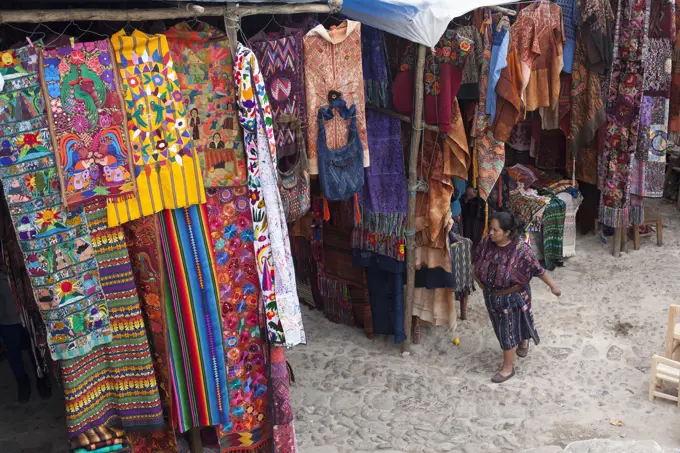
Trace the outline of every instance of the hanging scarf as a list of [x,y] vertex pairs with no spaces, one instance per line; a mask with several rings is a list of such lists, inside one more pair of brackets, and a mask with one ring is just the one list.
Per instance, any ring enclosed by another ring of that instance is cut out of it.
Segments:
[[[384,32],[378,29],[363,24],[362,29],[362,51],[363,73],[366,104],[370,104],[382,108],[391,108],[391,84],[392,78],[390,74],[388,65],[389,59]],[[366,124],[369,132],[369,142],[371,141],[370,135],[370,125]],[[369,143],[369,149],[373,150]]]
[[671,93],[669,119],[669,140],[676,145],[680,144],[680,8],[676,7],[675,12],[675,40],[673,50],[672,80],[671,85]]
[[112,36],[112,43],[120,74],[115,75],[121,78],[128,119],[128,130],[131,146],[138,196],[108,204],[108,225],[113,226],[167,209],[181,208],[205,202],[204,186],[197,154],[191,142],[191,134],[187,122],[187,114],[165,35],[148,35],[138,30],[133,31],[130,36],[123,30]]
[[239,120],[243,129],[248,165],[252,215],[256,234],[255,247],[258,271],[268,319],[267,325],[270,339],[273,343],[281,343],[292,346],[306,342],[301,316],[285,217],[276,181],[276,146],[273,128],[273,121],[262,75],[259,70],[258,63],[252,51],[239,44],[236,57],[236,78],[240,111]]
[[566,203],[559,198],[554,196],[546,207],[543,216],[543,233],[544,255],[546,266],[550,268],[563,261],[563,246],[564,228],[566,213]]
[[607,133],[603,158],[606,163],[606,168],[599,212],[599,220],[607,226],[620,227],[629,225],[630,194],[629,188],[631,169],[631,156],[635,153],[638,143],[639,115],[642,99],[644,66],[642,58],[643,42],[648,31],[651,1],[645,0],[620,0],[614,40],[614,54],[607,109]]
[[480,84],[480,99],[476,109],[475,118],[471,135],[477,138],[474,143],[474,159],[476,159],[476,182],[480,196],[485,202],[500,176],[505,162],[505,147],[504,143],[494,138],[489,116],[486,112],[486,96],[489,79],[492,40],[491,29],[491,17],[488,10],[484,10],[483,22],[480,28],[484,50],[481,57]]

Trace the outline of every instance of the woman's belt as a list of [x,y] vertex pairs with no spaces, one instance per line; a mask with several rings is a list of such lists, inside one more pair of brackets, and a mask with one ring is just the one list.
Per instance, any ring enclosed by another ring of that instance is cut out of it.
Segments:
[[485,291],[488,295],[497,297],[498,296],[502,296],[520,292],[524,290],[524,286],[516,285],[509,288],[502,289],[497,291],[490,291],[483,287],[484,293]]

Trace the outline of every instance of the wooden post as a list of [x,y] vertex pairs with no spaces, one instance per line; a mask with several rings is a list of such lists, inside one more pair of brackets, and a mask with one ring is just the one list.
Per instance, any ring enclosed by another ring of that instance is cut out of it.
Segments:
[[191,453],[202,453],[203,449],[201,437],[200,427],[197,427],[190,430],[191,448]]
[[418,153],[422,137],[423,125],[424,81],[424,71],[426,48],[423,44],[418,44],[417,62],[415,70],[413,123],[411,138],[408,171],[408,197],[407,228],[405,240],[406,244],[407,274],[405,297],[405,314],[404,325],[406,333],[406,339],[402,344],[402,352],[406,353],[410,352],[413,303],[415,286],[415,261],[416,197]]
[[236,62],[236,53],[237,49],[238,37],[237,33],[240,26],[240,18],[236,13],[229,11],[231,12],[225,12],[224,17],[225,28],[226,34],[228,38],[233,61]]

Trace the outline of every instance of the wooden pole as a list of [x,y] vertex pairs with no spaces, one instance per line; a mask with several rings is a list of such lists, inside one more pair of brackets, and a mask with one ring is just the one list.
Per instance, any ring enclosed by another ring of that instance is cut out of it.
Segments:
[[190,429],[191,449],[191,453],[202,453],[203,449],[201,437],[201,432],[199,427]]
[[342,6],[342,0],[331,0],[325,4],[303,4],[283,5],[279,4],[271,5],[233,5],[204,7],[202,14],[185,8],[129,9],[131,10],[101,9],[40,10],[0,10],[0,23],[30,23],[53,22],[86,21],[102,21],[123,22],[128,20],[137,21],[191,18],[196,16],[207,17],[214,17],[232,15],[240,17],[263,14],[331,13],[339,11]]
[[[405,115],[402,115],[393,111],[389,109],[379,107],[372,105],[367,104],[366,109],[377,111],[382,113],[386,115],[400,120],[404,122],[412,123],[412,119]],[[427,124],[423,124],[423,129],[430,130],[434,132],[439,132],[439,128],[436,126]]]
[[423,44],[419,44],[415,71],[414,94],[414,111],[408,170],[408,197],[407,228],[405,240],[406,244],[407,274],[405,297],[405,323],[406,339],[402,344],[402,353],[410,353],[412,317],[415,283],[415,277],[416,265],[415,261],[416,197],[418,152],[423,131],[424,71],[426,48]]

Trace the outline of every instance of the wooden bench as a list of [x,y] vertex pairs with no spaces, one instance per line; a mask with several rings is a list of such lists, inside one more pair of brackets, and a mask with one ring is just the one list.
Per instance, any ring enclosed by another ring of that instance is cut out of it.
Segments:
[[[644,211],[644,220],[642,224],[633,226],[634,249],[638,251],[641,247],[641,238],[653,237],[655,234],[657,238],[657,246],[662,246],[663,240],[663,232],[662,234],[663,224],[662,219],[660,215],[651,209],[645,208]],[[655,226],[657,232],[650,231],[646,233],[640,233],[640,226],[649,226],[647,227]]]

